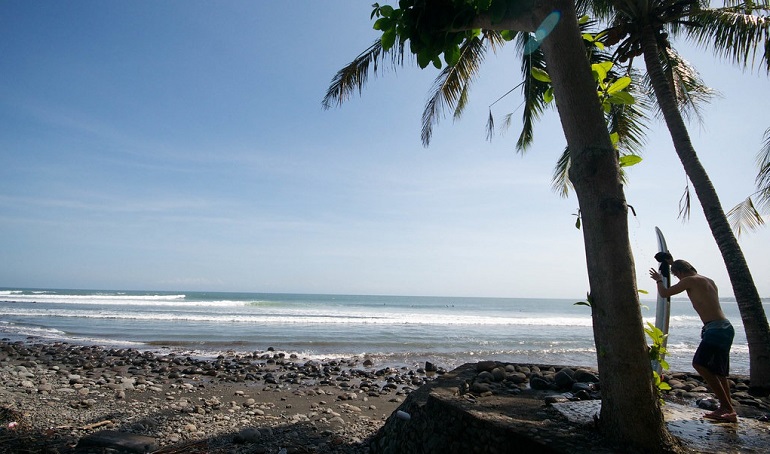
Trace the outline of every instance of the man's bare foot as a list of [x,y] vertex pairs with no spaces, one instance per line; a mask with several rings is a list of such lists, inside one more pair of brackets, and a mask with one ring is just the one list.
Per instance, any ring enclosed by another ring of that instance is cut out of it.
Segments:
[[733,423],[737,422],[737,414],[734,412],[727,412],[723,409],[720,413],[720,410],[716,410],[716,411],[709,413],[704,414],[704,418],[705,418],[717,421],[726,422],[733,422]]

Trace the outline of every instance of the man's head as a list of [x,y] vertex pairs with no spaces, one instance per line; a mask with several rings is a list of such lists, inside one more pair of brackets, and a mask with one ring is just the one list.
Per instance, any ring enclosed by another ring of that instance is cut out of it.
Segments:
[[697,273],[697,270],[688,262],[684,260],[679,259],[675,260],[671,266],[671,271],[674,275],[678,277],[680,275],[684,274]]
[[673,261],[673,257],[667,252],[658,252],[654,257],[658,262],[663,263],[667,263],[671,265]]

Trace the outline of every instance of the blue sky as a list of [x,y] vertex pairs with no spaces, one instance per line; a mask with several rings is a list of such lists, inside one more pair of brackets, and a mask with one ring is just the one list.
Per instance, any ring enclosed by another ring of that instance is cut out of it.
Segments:
[[[534,147],[524,157],[514,151],[516,127],[487,143],[484,130],[490,104],[520,81],[518,62],[510,50],[489,58],[472,91],[472,102],[461,120],[442,120],[428,149],[420,143],[421,111],[436,71],[410,65],[371,80],[364,92],[338,109],[323,111],[320,103],[335,72],[371,44],[377,36],[369,20],[370,2],[350,1],[318,2],[90,1],[0,1],[0,287],[185,290],[582,298],[588,289],[581,232],[574,228],[576,198],[560,199],[550,188],[551,170],[565,143],[555,112],[549,112],[537,127]],[[705,108],[703,124],[690,123],[693,143],[727,210],[754,190],[755,158],[768,122],[769,77],[740,71],[701,50],[675,43],[721,96]],[[630,170],[626,196],[638,215],[628,220],[640,288],[652,290],[646,270],[654,264],[655,226],[661,227],[675,256],[690,260],[703,273],[715,279],[724,297],[732,294],[722,259],[697,203],[689,223],[677,219],[678,202],[686,180],[663,123],[652,120],[643,163]],[[762,296],[770,296],[770,231],[764,229],[739,240]],[[522,99],[514,94],[493,107],[497,119],[516,110]]]

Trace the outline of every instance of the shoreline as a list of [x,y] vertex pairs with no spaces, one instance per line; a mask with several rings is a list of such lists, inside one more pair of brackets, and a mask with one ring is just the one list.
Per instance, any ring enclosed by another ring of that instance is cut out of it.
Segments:
[[[143,445],[134,452],[180,453],[185,452],[272,453],[286,449],[285,453],[368,453],[370,441],[414,391],[448,372],[429,363],[421,367],[388,367],[363,358],[331,359],[327,361],[301,360],[273,350],[204,360],[176,354],[160,355],[145,351],[61,343],[47,343],[32,339],[26,341],[0,340],[0,452],[17,442],[22,446],[36,446],[39,453],[51,448],[60,453],[103,452],[105,444],[130,443]],[[708,394],[693,374],[670,373],[683,385],[671,393],[672,398],[693,400]],[[566,367],[542,365],[544,375]],[[770,401],[759,401],[766,414]],[[736,386],[745,384],[745,379],[737,377]],[[530,388],[527,376],[522,389]]]

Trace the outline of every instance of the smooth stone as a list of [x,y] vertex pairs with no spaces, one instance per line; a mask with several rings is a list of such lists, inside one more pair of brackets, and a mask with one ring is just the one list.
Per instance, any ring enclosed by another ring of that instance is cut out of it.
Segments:
[[126,451],[134,453],[143,453],[154,451],[158,448],[154,438],[141,435],[110,430],[95,433],[81,438],[78,443],[78,448],[88,447],[107,448]]
[[573,379],[578,382],[589,383],[597,383],[600,381],[597,375],[590,371],[583,369],[579,369],[574,372]]

